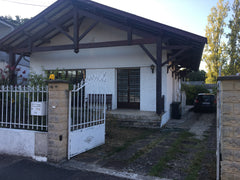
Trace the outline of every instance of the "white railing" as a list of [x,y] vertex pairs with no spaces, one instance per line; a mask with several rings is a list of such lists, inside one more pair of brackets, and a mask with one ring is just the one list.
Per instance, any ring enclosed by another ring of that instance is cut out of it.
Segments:
[[81,82],[76,85],[73,85],[73,89],[74,90],[70,91],[69,98],[69,119],[71,120],[70,125],[70,130],[72,131],[76,130],[90,127],[98,125],[103,124],[105,123],[106,113],[106,94],[85,94],[85,85],[86,85],[84,81]]
[[46,104],[46,116],[35,116],[31,115],[31,102],[48,102],[48,87],[43,87],[36,86],[38,87],[30,86],[0,86],[0,128],[26,129],[30,130],[43,131],[47,131],[48,125],[47,118],[48,120],[47,114],[48,110]]

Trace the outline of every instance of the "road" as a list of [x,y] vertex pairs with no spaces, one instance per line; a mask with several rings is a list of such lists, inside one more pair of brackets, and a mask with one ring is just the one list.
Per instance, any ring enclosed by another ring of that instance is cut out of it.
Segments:
[[94,179],[103,180],[121,180],[124,178],[120,178],[103,174],[85,171],[69,169],[67,169],[55,166],[51,164],[42,162],[38,162],[27,158],[18,157],[6,155],[0,155],[0,179],[3,180],[58,180],[96,180]]

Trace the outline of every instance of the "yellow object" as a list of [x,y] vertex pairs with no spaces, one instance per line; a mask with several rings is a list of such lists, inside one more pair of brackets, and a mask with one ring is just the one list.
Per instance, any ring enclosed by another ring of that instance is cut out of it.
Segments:
[[54,74],[50,74],[49,79],[50,80],[55,80],[55,75]]

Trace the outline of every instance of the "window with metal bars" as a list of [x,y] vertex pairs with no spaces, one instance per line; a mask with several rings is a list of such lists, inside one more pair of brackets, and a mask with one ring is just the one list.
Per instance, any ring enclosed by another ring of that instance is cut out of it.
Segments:
[[79,83],[83,80],[85,80],[86,74],[86,73],[85,69],[71,70],[67,70],[63,69],[65,70],[47,70],[47,76],[49,77],[50,74],[54,74],[56,79],[68,80],[71,84],[75,84]]

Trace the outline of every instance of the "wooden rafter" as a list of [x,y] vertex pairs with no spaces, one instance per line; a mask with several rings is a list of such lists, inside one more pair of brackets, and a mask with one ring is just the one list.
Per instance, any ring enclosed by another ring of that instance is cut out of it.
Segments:
[[191,46],[175,45],[171,45],[169,46],[163,46],[163,49],[166,50],[175,50],[187,48],[191,48]]
[[23,57],[23,54],[21,54],[17,59],[16,63],[15,61],[14,70],[16,67],[19,63]]
[[[128,32],[129,31],[129,27],[125,25],[119,23],[115,21],[113,21],[109,19],[99,16],[98,16],[87,11],[80,8],[78,8],[79,13],[82,15],[90,18],[100,22],[105,23],[112,26],[117,28]],[[132,29],[132,33],[133,33],[140,36],[148,38],[155,38],[157,37],[152,35],[152,34],[133,28]]]
[[61,26],[53,22],[51,22],[47,19],[45,17],[44,21],[45,19],[45,23],[46,21],[50,27],[54,27],[55,28],[63,34],[68,38],[73,41],[74,41],[73,37],[68,34]]
[[128,32],[127,30],[127,38],[129,42],[129,46],[131,44],[132,40],[132,28],[129,28]]
[[177,58],[175,62],[178,62],[183,60],[189,58],[189,56],[191,55],[187,54],[182,56],[178,58]]
[[[110,41],[104,42],[86,43],[80,43],[79,45],[79,49],[98,48],[109,47],[124,46],[128,46],[128,40],[124,40],[120,41]],[[32,47],[32,52],[52,51],[63,50],[67,50],[74,49],[74,44],[70,44],[66,45],[52,46],[36,47]],[[131,45],[149,44],[153,44],[157,41],[154,39],[133,39]],[[18,48],[13,51],[16,53],[29,53],[29,49],[27,48]]]
[[[54,25],[60,26],[62,22],[64,22],[70,19],[73,15],[74,14],[70,13],[66,15],[64,15],[58,18],[59,19],[55,21],[54,24],[53,26],[53,24],[50,26],[44,29],[39,30],[39,33],[36,33],[34,37],[28,39],[31,39],[32,43],[36,43],[34,42],[40,39],[45,39],[45,37],[46,33],[50,32],[53,28],[54,30]],[[25,43],[20,46],[23,47],[30,45],[27,43]],[[20,45],[16,45],[17,48]],[[44,20],[43,21],[44,23]]]
[[80,35],[79,40],[80,41],[91,31],[95,26],[96,28],[96,26],[99,22],[98,21],[93,23],[88,27],[89,28],[84,31],[86,32],[84,32]]
[[157,64],[157,60],[156,59],[146,47],[142,44],[140,44],[140,46],[143,50],[155,64]]
[[[11,41],[9,41],[10,44],[14,42],[19,38],[22,36],[22,31],[23,33],[26,27],[27,27],[29,32],[35,29],[39,26],[39,23],[43,23],[44,22],[43,17],[45,17],[45,15],[53,11],[54,8],[60,4],[62,3],[59,1],[58,0],[55,4],[47,9],[42,13],[41,12],[41,16],[37,16],[31,19],[32,22],[39,22],[34,24],[36,25],[32,25],[30,21],[27,22],[19,28],[18,27],[15,31],[17,35],[13,39],[12,36],[10,37],[12,38]],[[56,13],[50,13],[52,14],[49,18],[53,17],[54,16],[58,13],[62,11],[62,10],[66,8],[66,6],[62,6],[62,8],[56,11],[54,12]],[[3,47],[3,44],[0,44],[0,47]],[[8,38],[7,36],[2,39],[6,39]],[[66,3],[65,5],[69,4],[66,2],[68,1],[63,2]],[[16,47],[20,45],[18,44],[16,45],[14,46]],[[31,24],[31,27],[28,25]],[[25,43],[24,45],[26,45]],[[22,45],[21,47],[23,47]]]
[[182,49],[176,53],[176,54],[172,56],[167,60],[163,63],[162,64],[163,67],[164,65],[169,63],[169,62],[174,60],[176,57],[180,55],[184,52],[190,48],[184,48]]

